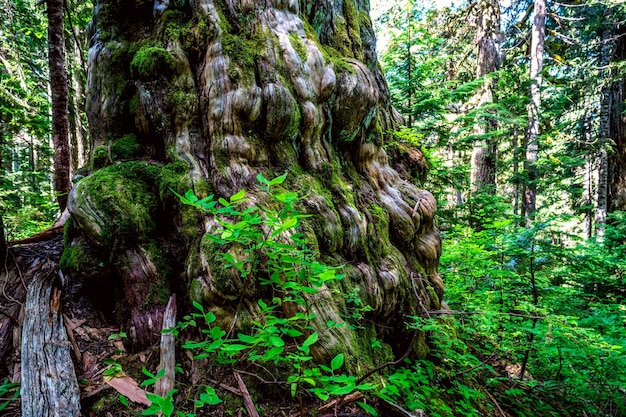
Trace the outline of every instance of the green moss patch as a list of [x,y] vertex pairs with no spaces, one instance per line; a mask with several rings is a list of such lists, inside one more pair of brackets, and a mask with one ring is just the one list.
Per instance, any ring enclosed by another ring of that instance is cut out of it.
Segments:
[[170,52],[161,47],[155,46],[144,46],[136,52],[131,63],[131,75],[145,81],[152,81],[162,77],[169,78],[174,72],[174,60]]
[[109,164],[110,159],[108,150],[106,146],[101,146],[96,147],[93,151],[92,158],[92,165],[93,169],[100,169],[104,167]]
[[141,147],[138,143],[135,134],[128,134],[114,141],[111,145],[111,155],[114,160],[121,160],[119,161],[135,159],[140,156]]
[[290,43],[297,53],[301,60],[303,62],[307,61],[308,55],[306,46],[303,42],[299,35],[295,33],[289,34]]
[[222,35],[222,47],[224,52],[228,55],[232,62],[237,64],[247,73],[254,74],[256,64],[256,60],[261,57],[266,47],[265,41],[266,37],[263,33],[249,32],[242,34],[236,34],[224,32]]
[[89,221],[92,211],[100,216],[105,228],[98,231],[98,235],[89,237],[106,248],[117,248],[132,241],[137,241],[140,237],[152,234],[156,228],[156,220],[159,214],[158,193],[157,181],[160,175],[160,167],[143,162],[134,161],[110,166],[96,172],[79,183],[77,195],[86,197],[79,197],[76,203],[79,209],[83,206],[85,215],[82,221]]

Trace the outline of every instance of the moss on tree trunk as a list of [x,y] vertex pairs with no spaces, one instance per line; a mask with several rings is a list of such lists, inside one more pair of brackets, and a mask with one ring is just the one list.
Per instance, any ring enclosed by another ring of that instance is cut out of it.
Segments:
[[[367,1],[231,1],[149,2],[97,1],[91,35],[87,109],[94,146],[93,172],[70,193],[69,206],[76,227],[68,234],[64,266],[82,277],[85,281],[106,279],[94,272],[94,261],[72,255],[72,250],[95,250],[98,254],[97,264],[115,276],[105,275],[116,287],[109,293],[128,315],[118,318],[142,327],[143,317],[158,318],[170,292],[177,291],[181,305],[198,300],[225,322],[254,314],[254,302],[261,294],[224,270],[216,255],[217,248],[202,237],[211,232],[213,220],[181,205],[169,188],[181,193],[192,187],[200,197],[212,193],[225,197],[245,188],[251,204],[270,204],[255,184],[257,173],[269,178],[288,172],[284,187],[303,196],[302,209],[312,215],[302,227],[310,245],[324,262],[345,266],[346,277],[334,291],[319,295],[315,303],[316,324],[324,328],[327,319],[340,320],[358,306],[371,306],[365,314],[370,327],[356,331],[345,328],[324,332],[315,354],[324,359],[342,351],[351,354],[353,369],[364,369],[382,361],[370,347],[371,337],[385,341],[389,352],[404,353],[413,339],[419,352],[425,351],[424,337],[414,338],[404,324],[407,316],[424,315],[427,310],[439,309],[444,287],[437,269],[442,244],[434,222],[435,202],[431,194],[417,187],[390,165],[383,146],[400,121],[390,104],[387,86],[376,60],[375,43]],[[115,144],[133,134],[133,152],[113,152]],[[410,152],[410,167],[404,170],[399,152],[393,166],[405,173],[415,171],[416,150]],[[72,259],[90,263],[89,269],[73,263]],[[345,294],[351,294],[353,305],[346,302]]]

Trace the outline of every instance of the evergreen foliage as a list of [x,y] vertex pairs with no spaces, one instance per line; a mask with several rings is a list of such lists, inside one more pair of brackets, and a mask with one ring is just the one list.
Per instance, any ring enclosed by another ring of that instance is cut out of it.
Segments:
[[[519,416],[563,415],[621,415],[626,413],[624,339],[625,299],[623,273],[624,213],[618,210],[609,214],[603,236],[593,237],[595,228],[591,225],[602,185],[598,176],[600,150],[621,153],[620,143],[601,140],[602,95],[623,77],[621,60],[606,62],[606,49],[619,49],[619,39],[605,36],[622,32],[626,8],[614,2],[548,3],[545,67],[543,73],[541,126],[537,167],[538,214],[529,225],[519,216],[522,186],[529,180],[520,163],[524,157],[529,97],[528,53],[531,1],[501,5],[505,23],[502,32],[506,57],[501,69],[494,74],[494,103],[477,108],[473,100],[483,83],[463,68],[473,68],[476,57],[471,45],[472,19],[482,2],[464,2],[455,8],[421,10],[420,2],[407,1],[404,9],[392,10],[379,21],[379,31],[391,34],[381,57],[396,105],[412,123],[412,130],[429,159],[431,169],[426,187],[437,195],[444,248],[440,264],[446,287],[444,300],[450,308],[444,318],[420,323],[437,332],[454,332],[453,342],[435,341],[434,363],[419,363],[402,375],[418,375],[404,395],[433,415],[480,415],[458,403],[450,409],[428,401],[440,387],[429,369],[451,369],[453,374],[482,381],[483,389],[472,397],[460,386],[448,385],[448,393],[469,399],[475,411],[487,403]],[[469,149],[485,137],[476,135],[471,125],[477,120],[490,117],[498,120],[499,130],[486,133],[498,141],[498,168],[495,195],[487,191],[471,196],[469,185]]]

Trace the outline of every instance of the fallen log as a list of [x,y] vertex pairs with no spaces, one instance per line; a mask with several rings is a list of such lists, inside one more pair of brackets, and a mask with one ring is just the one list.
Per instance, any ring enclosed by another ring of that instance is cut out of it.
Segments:
[[[51,227],[26,238],[6,242],[6,246],[10,247],[27,244],[37,243],[49,240],[57,236],[63,235],[64,231],[64,226],[69,217],[69,213],[66,209],[59,217]],[[2,249],[0,246],[0,250]]]
[[64,279],[56,264],[50,260],[41,263],[28,288],[24,305],[24,319],[22,331],[21,356],[21,370],[22,384],[21,389],[22,417],[52,416],[57,417],[80,417],[80,393],[71,356],[71,345],[68,340],[61,310],[61,294]]

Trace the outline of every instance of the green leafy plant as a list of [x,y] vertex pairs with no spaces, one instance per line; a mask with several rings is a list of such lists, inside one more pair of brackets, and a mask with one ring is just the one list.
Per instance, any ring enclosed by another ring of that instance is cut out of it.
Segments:
[[122,365],[115,360],[111,358],[103,359],[103,363],[107,365],[107,367],[102,373],[105,379],[109,379],[121,376],[124,374],[122,367]]
[[[193,352],[195,360],[208,360],[212,365],[229,366],[244,360],[255,363],[270,363],[293,369],[286,381],[292,395],[300,400],[304,388],[324,401],[333,395],[344,395],[356,390],[372,390],[376,385],[367,383],[358,384],[355,376],[338,373],[345,360],[344,354],[337,354],[328,365],[315,363],[310,349],[321,337],[311,324],[315,317],[311,310],[309,296],[317,294],[322,287],[343,278],[337,268],[320,263],[306,245],[304,235],[298,231],[302,220],[308,216],[300,212],[296,206],[299,201],[297,193],[277,190],[287,178],[286,174],[269,180],[259,173],[260,188],[273,202],[267,206],[247,206],[246,194],[243,190],[225,199],[211,195],[200,199],[191,191],[178,196],[182,203],[193,206],[212,216],[220,228],[207,237],[215,243],[224,247],[221,257],[226,268],[234,268],[242,278],[257,280],[261,287],[270,290],[261,292],[270,296],[257,299],[258,317],[253,320],[249,331],[232,336],[218,325],[216,315],[197,302],[193,303],[194,311],[187,315],[172,331],[176,337],[188,328],[197,328],[203,337],[199,340],[188,340],[181,346]],[[220,400],[214,389],[208,386],[196,401],[196,407],[216,405]],[[170,412],[168,398],[155,398],[149,412]],[[289,316],[283,311],[286,305],[298,306]],[[345,324],[329,321],[328,328],[340,327]],[[366,311],[366,306],[357,305],[359,311]],[[238,251],[228,251],[236,245]],[[149,378],[150,383],[158,374]]]
[[6,409],[11,403],[19,398],[20,394],[20,384],[10,382],[9,378],[5,377],[0,383],[0,412]]

